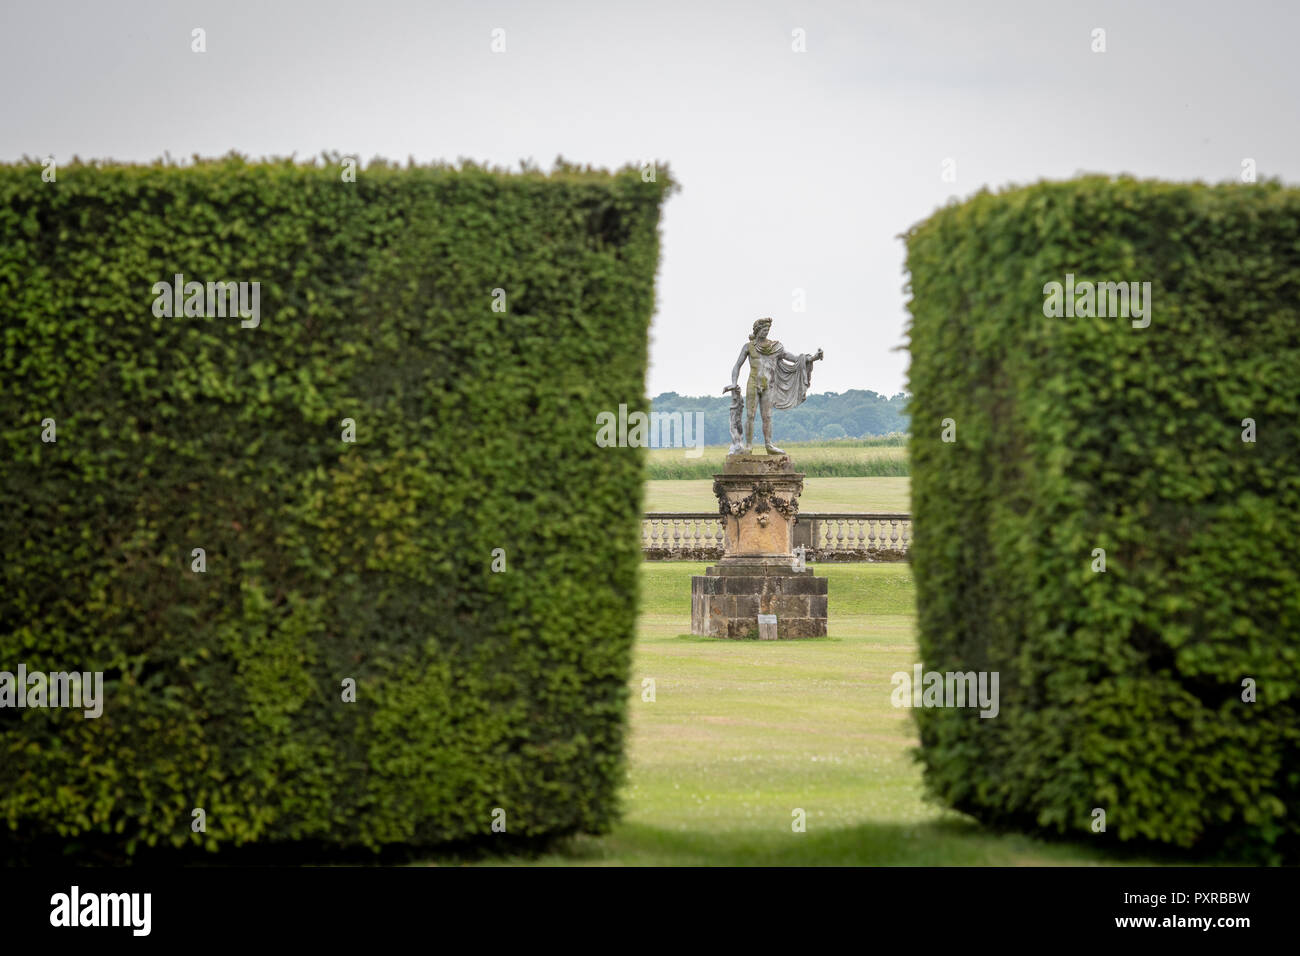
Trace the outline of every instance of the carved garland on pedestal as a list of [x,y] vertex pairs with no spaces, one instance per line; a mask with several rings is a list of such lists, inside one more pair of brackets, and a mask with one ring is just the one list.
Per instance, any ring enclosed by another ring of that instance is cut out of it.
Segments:
[[754,482],[752,493],[738,502],[731,502],[720,482],[714,480],[713,491],[719,502],[719,511],[722,516],[732,516],[738,518],[744,515],[752,508],[760,515],[774,509],[788,520],[793,521],[798,512],[798,503],[796,498],[783,498],[777,495],[771,483],[764,481]]

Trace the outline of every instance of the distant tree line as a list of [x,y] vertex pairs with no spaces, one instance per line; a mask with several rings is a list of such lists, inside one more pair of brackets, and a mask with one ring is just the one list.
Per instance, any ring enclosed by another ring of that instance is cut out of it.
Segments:
[[[909,431],[907,408],[909,396],[902,392],[889,397],[873,391],[856,389],[841,393],[829,392],[809,395],[798,408],[773,412],[777,442],[843,438],[857,438]],[[693,434],[696,413],[703,413],[704,444],[726,444],[729,440],[729,420],[730,396],[706,397],[683,396],[673,392],[665,392],[651,399],[651,412],[662,414],[683,413]],[[756,442],[760,440],[761,420],[756,413],[754,425]],[[650,447],[658,447],[661,439],[651,434]]]

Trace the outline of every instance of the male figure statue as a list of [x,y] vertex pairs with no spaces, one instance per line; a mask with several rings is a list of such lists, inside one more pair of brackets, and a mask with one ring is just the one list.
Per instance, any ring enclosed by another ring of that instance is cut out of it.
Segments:
[[748,359],[750,368],[746,391],[744,453],[751,452],[755,409],[760,410],[766,450],[769,454],[784,454],[773,442],[771,410],[794,408],[805,400],[807,390],[810,385],[812,366],[815,361],[823,359],[822,349],[814,355],[786,353],[779,341],[769,340],[766,335],[772,323],[772,318],[761,318],[753,323],[753,331],[733,367],[730,385],[722,391],[733,391],[732,454],[736,449],[739,437],[736,416],[739,395],[738,376],[741,368]]

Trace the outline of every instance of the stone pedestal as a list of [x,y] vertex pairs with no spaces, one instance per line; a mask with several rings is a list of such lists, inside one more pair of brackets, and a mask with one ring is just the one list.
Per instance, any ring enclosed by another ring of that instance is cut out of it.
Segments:
[[812,569],[795,570],[787,566],[749,567],[719,565],[708,568],[705,575],[692,577],[692,634],[731,638],[755,638],[759,636],[757,614],[775,614],[777,618],[777,639],[825,636],[827,632],[828,580],[814,576]]
[[758,638],[758,613],[777,615],[777,639],[823,636],[827,633],[828,580],[815,577],[811,569],[794,569],[793,534],[804,475],[795,471],[789,456],[749,455],[728,455],[723,473],[715,475],[714,491],[725,522],[725,555],[702,576],[692,577],[692,634],[733,638]]

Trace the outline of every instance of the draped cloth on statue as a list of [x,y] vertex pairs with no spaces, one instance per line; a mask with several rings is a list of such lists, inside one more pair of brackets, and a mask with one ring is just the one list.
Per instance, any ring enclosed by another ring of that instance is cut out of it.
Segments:
[[806,353],[794,357],[785,352],[779,341],[768,339],[758,343],[751,338],[749,345],[750,371],[749,390],[752,396],[754,387],[768,391],[775,409],[788,409],[796,407],[804,401],[809,387],[814,357]]
[[777,360],[773,385],[773,408],[778,409],[788,409],[796,407],[804,401],[810,384],[813,361],[812,354],[799,354],[795,362],[781,356]]
[[776,409],[790,409],[799,405],[804,401],[811,382],[811,375],[813,364],[813,356],[806,353],[798,355],[795,359],[788,358],[780,343],[770,341],[759,347],[759,351],[775,358],[771,371],[769,382],[773,400],[772,407]]

